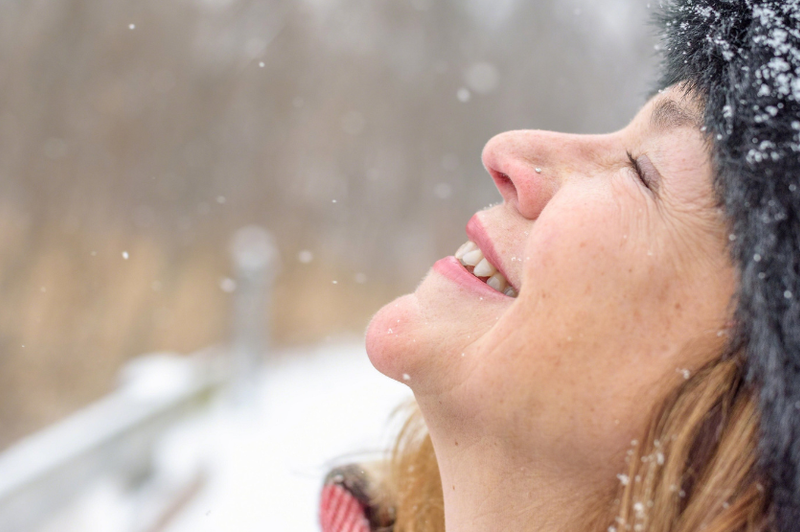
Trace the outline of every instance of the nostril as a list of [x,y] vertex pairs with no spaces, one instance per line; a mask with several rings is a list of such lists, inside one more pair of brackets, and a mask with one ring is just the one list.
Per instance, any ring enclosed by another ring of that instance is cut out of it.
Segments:
[[512,179],[505,173],[489,168],[489,172],[493,179],[498,190],[505,200],[510,200],[516,197],[516,189]]

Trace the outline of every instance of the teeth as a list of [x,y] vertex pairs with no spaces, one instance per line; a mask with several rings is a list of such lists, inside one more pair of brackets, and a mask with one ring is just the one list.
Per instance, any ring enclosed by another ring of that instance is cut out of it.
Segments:
[[484,259],[484,255],[480,249],[476,249],[476,250],[465,253],[461,259],[462,263],[467,266],[476,266]]
[[497,272],[490,277],[486,282],[488,285],[499,292],[504,292],[507,286],[507,282],[505,278],[501,273]]
[[455,257],[460,260],[461,260],[466,253],[476,250],[479,247],[475,243],[471,241],[467,241],[466,243],[461,246],[455,254]]
[[473,274],[478,277],[490,277],[497,272],[496,268],[492,265],[484,258],[474,267]]
[[518,294],[513,287],[509,285],[507,279],[485,258],[483,253],[473,241],[467,241],[456,251],[455,256],[467,269],[477,277],[482,279],[486,279],[485,283],[495,290],[513,298],[517,298]]

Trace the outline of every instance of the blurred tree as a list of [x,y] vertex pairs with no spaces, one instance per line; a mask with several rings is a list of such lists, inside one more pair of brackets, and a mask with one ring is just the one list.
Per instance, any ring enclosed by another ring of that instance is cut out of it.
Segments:
[[227,239],[238,226],[256,222],[275,232],[286,260],[278,297],[279,342],[312,341],[341,330],[362,331],[368,316],[387,297],[411,289],[435,259],[451,252],[464,240],[463,227],[471,214],[498,197],[480,165],[480,148],[494,133],[511,128],[539,128],[600,133],[622,126],[646,97],[653,59],[653,42],[646,27],[647,3],[631,0],[573,1],[453,0],[11,0],[0,5],[0,187],[0,446],[107,391],[122,360],[151,349],[191,350],[226,339],[229,295],[219,282],[228,274]]

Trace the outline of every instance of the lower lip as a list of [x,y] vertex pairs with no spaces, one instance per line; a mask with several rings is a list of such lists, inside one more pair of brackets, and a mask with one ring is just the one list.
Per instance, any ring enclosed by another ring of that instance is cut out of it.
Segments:
[[510,298],[510,297],[495,290],[469,272],[454,256],[448,256],[434,263],[433,270],[456,283],[460,286],[468,290],[480,293],[484,297]]

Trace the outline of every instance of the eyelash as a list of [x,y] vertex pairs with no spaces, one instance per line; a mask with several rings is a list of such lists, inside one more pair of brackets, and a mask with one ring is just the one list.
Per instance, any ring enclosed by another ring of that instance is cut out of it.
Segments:
[[641,168],[637,159],[633,157],[630,151],[626,151],[629,162],[629,166],[636,174],[642,183],[646,188],[651,189],[647,179],[645,177],[644,173]]

